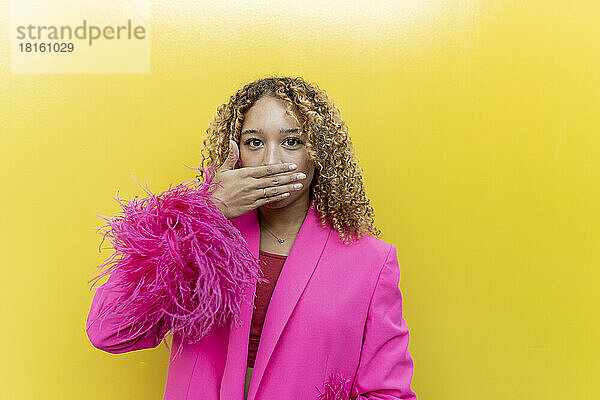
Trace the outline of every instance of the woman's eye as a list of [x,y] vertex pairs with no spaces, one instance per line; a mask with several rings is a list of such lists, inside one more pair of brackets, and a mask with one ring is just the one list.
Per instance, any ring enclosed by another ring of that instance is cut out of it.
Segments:
[[[292,137],[288,138],[286,138],[283,143],[287,145],[288,146],[294,146],[299,145],[303,143],[300,139]],[[262,142],[261,141],[261,140],[254,138],[252,138],[245,141],[244,144],[251,147],[259,147]]]
[[[253,142],[260,142],[260,140],[256,139],[249,139],[245,141],[245,144],[248,145]],[[250,146],[253,147],[255,146]]]
[[[288,138],[284,141],[290,143],[289,141],[293,142],[289,145],[294,146],[296,144],[302,144],[302,141],[297,138]],[[295,142],[297,143],[294,143]]]

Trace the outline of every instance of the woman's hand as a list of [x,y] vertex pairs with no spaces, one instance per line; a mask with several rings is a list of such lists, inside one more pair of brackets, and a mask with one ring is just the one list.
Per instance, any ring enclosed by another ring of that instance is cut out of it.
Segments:
[[[289,168],[294,164],[284,163],[264,166],[233,169],[239,157],[239,150],[237,144],[230,139],[229,155],[220,168],[215,170],[214,182],[220,182],[221,186],[217,186],[212,195],[215,199],[210,198],[219,208],[228,219],[235,218],[265,204],[285,198],[294,190],[301,190],[293,186],[295,181],[307,177],[302,173],[293,172],[298,167]],[[262,188],[266,189],[266,197],[264,196],[265,192]]]

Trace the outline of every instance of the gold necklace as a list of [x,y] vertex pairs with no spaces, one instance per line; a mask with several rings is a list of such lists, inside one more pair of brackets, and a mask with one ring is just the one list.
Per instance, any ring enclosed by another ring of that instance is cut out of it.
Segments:
[[[280,244],[283,244],[288,238],[285,239],[281,239],[277,236],[269,229],[265,226],[267,225],[262,222],[261,220],[260,223],[261,227],[265,228],[269,233],[275,237]],[[300,229],[296,232],[296,234],[298,233]]]

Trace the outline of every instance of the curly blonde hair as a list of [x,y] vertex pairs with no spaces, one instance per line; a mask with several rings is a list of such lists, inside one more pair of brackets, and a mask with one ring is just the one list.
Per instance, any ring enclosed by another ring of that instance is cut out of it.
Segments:
[[[209,166],[218,167],[226,160],[229,150],[229,139],[233,140],[239,145],[245,112],[262,96],[272,96],[286,101],[287,114],[297,121],[303,132],[307,134],[306,149],[315,166],[315,173],[309,189],[310,196],[316,209],[320,212],[322,226],[326,226],[327,217],[345,245],[349,244],[354,240],[358,240],[365,234],[380,236],[381,232],[374,224],[374,212],[365,193],[361,170],[356,159],[346,124],[333,102],[328,97],[325,91],[299,77],[267,77],[248,83],[231,96],[228,103],[220,105],[214,118],[209,124],[201,155],[203,156],[202,169]],[[201,181],[205,179],[205,171],[199,170],[200,174],[196,178]]]

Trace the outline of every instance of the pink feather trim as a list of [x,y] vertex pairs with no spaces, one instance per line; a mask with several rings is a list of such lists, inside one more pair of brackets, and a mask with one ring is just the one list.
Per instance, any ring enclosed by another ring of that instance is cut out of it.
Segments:
[[117,316],[123,327],[134,333],[127,337],[132,338],[140,335],[142,326],[157,326],[163,318],[172,335],[178,332],[186,342],[194,343],[200,340],[216,325],[224,325],[231,317],[238,326],[242,323],[239,316],[244,293],[254,284],[265,279],[257,259],[251,254],[241,233],[209,198],[217,183],[211,183],[213,176],[213,166],[207,170],[207,179],[196,188],[192,188],[190,183],[182,183],[156,196],[147,189],[149,196],[141,199],[135,198],[131,201],[116,199],[122,207],[122,215],[111,218],[99,216],[108,221],[109,230],[99,229],[105,233],[101,243],[108,237],[116,251],[97,268],[109,267],[92,280],[96,281],[108,274],[114,274],[116,279],[109,280],[104,287],[122,292],[119,299],[103,310],[102,315]]
[[318,400],[346,400],[357,399],[359,394],[357,388],[352,389],[352,379],[344,377],[341,373],[336,374],[331,374],[328,379],[324,384],[322,389],[319,390]]

